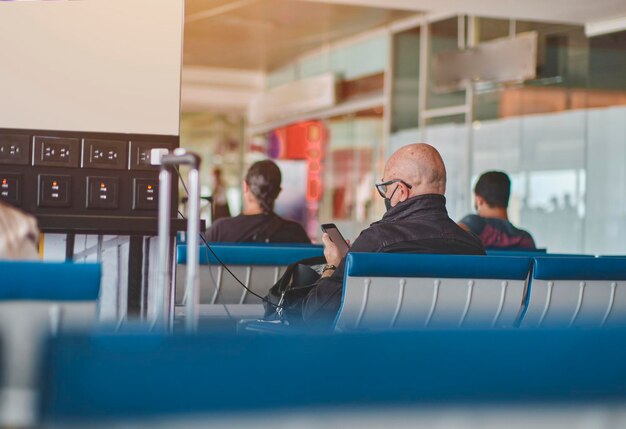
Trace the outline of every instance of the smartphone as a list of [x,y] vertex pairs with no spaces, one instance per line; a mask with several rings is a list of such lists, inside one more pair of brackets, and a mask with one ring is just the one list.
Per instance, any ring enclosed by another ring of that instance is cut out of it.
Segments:
[[349,249],[349,245],[341,234],[337,228],[335,224],[329,223],[331,224],[322,224],[321,227],[322,231],[328,234],[331,240],[337,247],[342,257],[345,256]]

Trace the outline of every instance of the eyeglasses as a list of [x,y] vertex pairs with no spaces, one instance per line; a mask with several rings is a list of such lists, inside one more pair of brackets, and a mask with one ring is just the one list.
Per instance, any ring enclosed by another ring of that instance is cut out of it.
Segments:
[[388,181],[376,184],[375,185],[376,188],[381,197],[386,198],[386,195],[388,186],[394,183],[401,183],[406,186],[409,190],[412,189],[412,185],[411,185],[400,179],[393,179]]

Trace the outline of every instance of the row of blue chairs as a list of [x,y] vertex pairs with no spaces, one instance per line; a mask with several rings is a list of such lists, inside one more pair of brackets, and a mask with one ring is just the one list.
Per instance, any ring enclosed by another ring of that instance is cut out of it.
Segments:
[[[624,327],[568,330],[482,329],[344,333],[340,336],[316,335],[286,337],[207,334],[189,336],[125,333],[62,334],[51,337],[42,349],[32,349],[20,357],[41,360],[37,389],[40,395],[38,415],[44,425],[98,423],[105,427],[112,421],[144,421],[151,418],[191,418],[200,425],[249,415],[273,419],[286,413],[304,412],[312,422],[337,410],[348,410],[354,418],[370,410],[398,409],[409,412],[455,407],[541,405],[605,403],[624,404],[626,395],[622,376],[626,376]],[[492,279],[500,294],[518,282],[526,284],[526,318],[530,311],[531,294],[544,281],[556,300],[560,280],[573,283],[583,300],[576,307],[582,322],[590,292],[597,285],[588,278],[601,272],[613,291],[613,306],[622,300],[623,261],[618,258],[579,258],[565,262],[562,258],[476,257],[434,255],[356,254],[349,255],[346,278],[374,289],[379,281],[395,280],[407,301],[395,299],[395,326],[402,327],[403,306],[409,303],[410,274],[432,280],[431,289],[437,284],[439,297],[430,322],[437,327],[437,309],[448,306],[443,289],[459,280],[465,296],[472,291],[469,307],[464,300],[465,328],[477,327],[473,304],[483,303],[483,287],[490,288]],[[96,302],[102,268],[96,264],[0,263],[4,303],[45,301]],[[358,307],[364,329],[376,300],[373,296]],[[469,272],[477,273],[488,260],[499,263],[490,267],[491,279],[483,272],[471,286]],[[519,296],[505,291],[499,320],[505,320],[504,312]],[[0,375],[6,382],[13,370],[5,368]],[[610,312],[603,325],[615,323]],[[12,349],[4,337],[3,350]],[[68,313],[54,312],[62,320]],[[10,327],[19,326],[19,319],[14,319]],[[484,320],[493,323],[493,313]],[[342,313],[348,310],[345,297]]]
[[120,427],[297,427],[380,427],[402,423],[404,427],[440,427],[454,415],[458,426],[505,427],[514,422],[516,427],[571,427],[563,423],[581,418],[575,413],[588,406],[602,424],[592,424],[589,419],[583,420],[592,427],[621,427],[626,421],[623,411],[626,400],[626,329],[580,330],[545,330],[451,330],[296,336],[242,336],[211,334],[162,336],[143,334],[102,334],[59,336],[48,341],[44,354],[39,415],[44,426],[109,427],[119,422]]
[[[336,330],[343,331],[357,329],[412,329],[426,327],[481,327],[601,326],[623,322],[626,317],[626,294],[624,283],[626,279],[626,257],[594,257],[590,255],[549,254],[542,251],[494,251],[482,256],[350,253],[347,261],[342,306],[334,325]],[[324,250],[318,246],[213,244],[211,252],[203,246],[200,252],[201,272],[204,309],[213,308],[220,310],[224,306],[232,308],[231,314],[245,314],[252,319],[262,314],[261,300],[247,291],[222,269],[213,251],[249,289],[262,296],[266,294],[270,285],[274,284],[289,263],[313,256],[322,256]],[[178,260],[182,273],[186,260],[186,246],[178,246]],[[251,309],[236,313],[234,307]],[[248,327],[261,329],[260,323]]]
[[335,324],[337,330],[364,329],[412,329],[426,327],[541,327],[602,326],[626,323],[626,258],[487,256],[389,254],[353,253],[348,256],[342,306]]

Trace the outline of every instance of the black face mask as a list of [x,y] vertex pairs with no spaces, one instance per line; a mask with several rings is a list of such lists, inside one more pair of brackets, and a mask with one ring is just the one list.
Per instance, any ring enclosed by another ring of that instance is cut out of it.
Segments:
[[386,198],[384,198],[384,203],[387,211],[391,209],[392,208],[391,203],[391,199],[397,190],[399,186],[396,186],[390,197]]

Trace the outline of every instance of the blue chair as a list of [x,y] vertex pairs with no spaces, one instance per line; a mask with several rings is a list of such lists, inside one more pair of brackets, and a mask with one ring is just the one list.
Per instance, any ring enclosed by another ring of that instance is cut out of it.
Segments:
[[623,404],[626,399],[626,329],[605,330],[437,330],[410,332],[272,337],[211,335],[183,336],[141,335],[83,335],[63,336],[49,340],[42,361],[41,422],[45,425],[109,425],[119,422],[135,425],[141,422],[170,422],[173,428],[210,422],[224,426],[262,426],[273,427],[295,415],[300,426],[322,425],[340,412],[353,421],[382,418],[383,422],[394,416],[410,423],[424,413],[442,418],[453,409],[479,410],[480,416],[508,420],[507,407],[530,409],[526,424],[541,418],[536,412],[571,405],[602,403]]
[[531,261],[528,257],[404,254],[389,253],[349,253],[347,260],[341,307],[335,325],[336,330],[371,329],[411,329],[437,327],[512,327],[517,324],[524,302]]
[[523,316],[521,327],[564,326],[601,326],[626,323],[626,258],[586,258],[564,257],[562,258],[535,258],[527,310]]
[[100,264],[90,264],[0,261],[0,336],[5,346],[4,353],[0,358],[5,378],[3,386],[9,398],[13,392],[29,392],[35,387],[35,362],[39,353],[41,336],[47,333],[54,333],[65,329],[84,328],[97,323],[97,301],[100,289],[101,269]]
[[[203,244],[200,248],[200,299],[202,316],[235,319],[261,317],[263,313],[262,300],[249,291],[264,297],[267,293],[270,287],[276,283],[288,265],[299,260],[314,257],[323,256],[323,247],[314,245],[270,244],[232,244],[209,244],[215,255]],[[187,246],[177,246],[177,271],[176,292],[177,314],[182,316],[182,309],[184,290],[184,281],[186,270]],[[216,255],[248,289],[239,284],[219,263]]]

